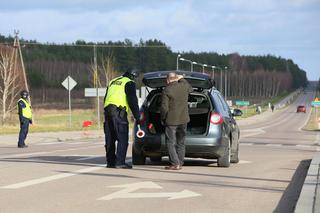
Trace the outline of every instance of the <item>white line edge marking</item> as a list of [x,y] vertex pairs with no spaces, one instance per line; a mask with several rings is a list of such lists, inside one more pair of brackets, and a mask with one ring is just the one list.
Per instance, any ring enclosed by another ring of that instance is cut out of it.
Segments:
[[279,147],[283,146],[283,144],[266,144],[266,146],[270,146]]

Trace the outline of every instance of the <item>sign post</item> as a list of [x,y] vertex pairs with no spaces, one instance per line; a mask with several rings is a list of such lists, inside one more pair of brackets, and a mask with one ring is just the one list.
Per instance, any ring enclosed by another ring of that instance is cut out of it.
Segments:
[[69,76],[62,82],[62,85],[68,90],[69,102],[69,126],[71,129],[71,90],[76,86],[77,82]]

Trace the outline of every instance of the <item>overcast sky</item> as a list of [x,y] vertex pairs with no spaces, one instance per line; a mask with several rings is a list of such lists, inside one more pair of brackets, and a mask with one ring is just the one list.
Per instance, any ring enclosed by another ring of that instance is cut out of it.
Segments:
[[301,68],[306,71],[309,80],[319,80],[320,73],[320,0],[0,0],[0,35],[13,35],[14,29],[19,29],[21,37],[28,40],[32,39],[41,42],[54,42],[58,43],[73,42],[80,39],[87,41],[118,41],[127,38],[135,42],[149,39],[158,39],[164,42],[175,51],[214,52],[227,54],[237,52],[242,55],[264,55],[269,54],[293,60]]

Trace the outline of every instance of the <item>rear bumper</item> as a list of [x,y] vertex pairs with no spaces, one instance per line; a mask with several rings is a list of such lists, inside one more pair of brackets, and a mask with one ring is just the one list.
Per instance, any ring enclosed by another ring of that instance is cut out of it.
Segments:
[[[228,145],[228,138],[214,138],[206,136],[187,136],[185,144],[186,150],[185,157],[208,158],[217,158],[221,156],[226,152]],[[134,141],[134,145],[136,149],[140,150],[146,157],[152,156],[167,156],[168,154],[166,145],[165,140],[165,134],[158,134],[156,135],[147,135],[142,139],[135,137]]]

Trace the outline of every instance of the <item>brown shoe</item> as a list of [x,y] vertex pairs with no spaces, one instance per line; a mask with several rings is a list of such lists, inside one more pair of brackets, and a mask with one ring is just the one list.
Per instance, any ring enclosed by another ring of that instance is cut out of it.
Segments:
[[181,170],[181,166],[179,165],[169,165],[171,166],[166,166],[165,169],[168,170]]

